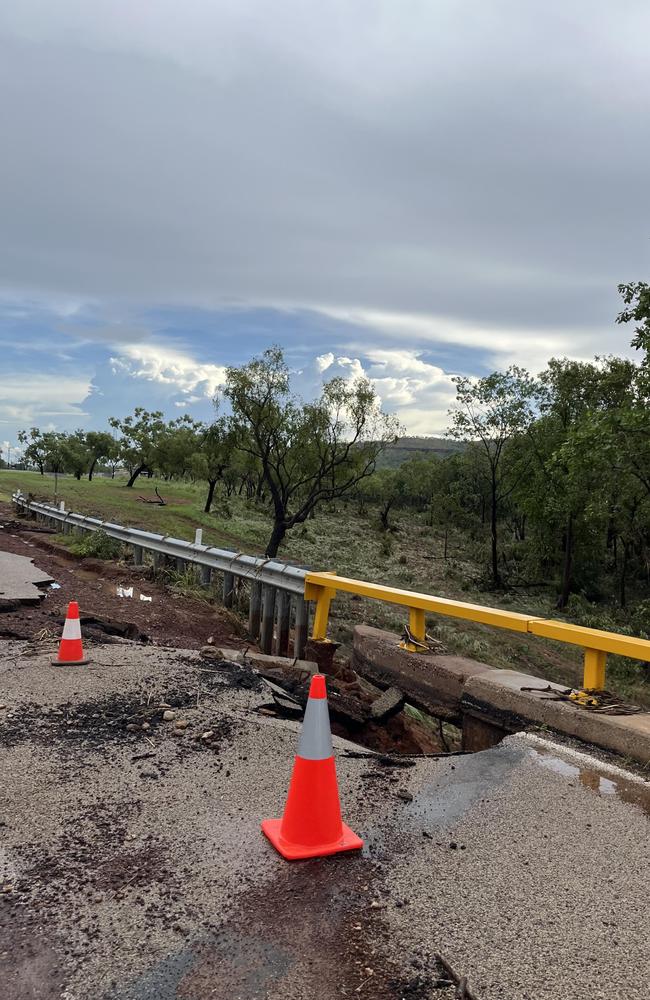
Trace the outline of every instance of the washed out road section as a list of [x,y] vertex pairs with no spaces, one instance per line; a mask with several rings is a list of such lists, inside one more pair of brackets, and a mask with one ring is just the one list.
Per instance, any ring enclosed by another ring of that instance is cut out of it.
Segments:
[[395,762],[346,756],[349,745],[335,739],[344,820],[367,841],[363,853],[300,863],[284,862],[261,834],[260,821],[282,813],[300,724],[258,714],[268,696],[250,668],[201,660],[196,652],[121,644],[94,647],[91,667],[57,669],[25,643],[0,642],[0,773],[4,776],[0,812],[0,978],[6,1000],[83,1000],[281,1000],[350,997],[395,1000],[451,999],[434,954],[441,953],[481,1000],[646,999],[650,965],[646,943],[648,891],[646,784],[633,776],[597,776],[598,764],[518,735],[479,755]]
[[[0,608],[0,637],[33,639],[56,644],[69,601],[78,600],[82,613],[113,621],[131,623],[136,631],[150,638],[155,644],[197,649],[211,637],[216,644],[244,648],[245,631],[232,614],[200,597],[172,592],[165,584],[151,579],[146,569],[114,562],[78,558],[60,546],[53,545],[51,535],[28,531],[30,522],[19,522],[21,530],[0,531],[0,565],[16,556],[33,560],[37,570],[45,579],[56,581],[57,589],[45,589],[45,596],[39,600],[42,591],[36,595],[36,603],[13,610]],[[0,503],[0,520],[9,521],[10,505]],[[134,589],[132,598],[118,597],[119,585]],[[140,601],[141,592],[152,601]]]

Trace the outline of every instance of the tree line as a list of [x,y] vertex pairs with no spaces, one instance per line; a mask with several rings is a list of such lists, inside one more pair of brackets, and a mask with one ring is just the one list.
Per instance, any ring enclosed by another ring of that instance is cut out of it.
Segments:
[[379,506],[384,529],[389,530],[390,509],[415,505],[431,511],[431,521],[445,528],[461,528],[486,546],[487,584],[494,589],[507,585],[556,584],[558,609],[565,609],[572,593],[585,594],[590,601],[609,600],[614,596],[621,607],[626,607],[631,584],[647,595],[650,578],[650,286],[643,282],[618,286],[625,304],[616,321],[636,324],[632,345],[640,354],[635,360],[607,355],[588,363],[554,358],[536,378],[518,366],[477,379],[456,378],[456,404],[451,413],[450,435],[466,443],[463,451],[439,461],[417,459],[404,463],[398,470],[381,470],[367,488]]
[[556,586],[558,608],[565,608],[572,593],[582,593],[595,600],[615,598],[625,608],[631,588],[647,588],[650,577],[650,286],[642,282],[618,286],[624,302],[617,322],[635,324],[633,344],[639,354],[634,360],[610,356],[585,362],[553,358],[542,373],[534,376],[518,366],[480,378],[456,377],[456,402],[450,413],[449,435],[464,443],[462,449],[445,457],[413,458],[396,469],[376,468],[381,452],[399,436],[397,418],[382,411],[371,382],[332,379],[313,402],[300,401],[291,391],[289,371],[280,348],[272,348],[241,367],[230,367],[214,420],[207,423],[184,416],[165,422],[162,413],[137,408],[131,416],[110,419],[111,432],[42,433],[36,428],[21,433],[25,459],[41,470],[64,471],[91,478],[96,467],[126,468],[130,489],[142,474],[206,482],[205,511],[210,512],[217,490],[227,496],[238,494],[268,507],[273,522],[266,553],[274,557],[288,531],[311,516],[319,504],[342,498],[363,510],[369,505],[377,509],[378,529],[393,531],[392,514],[398,508],[416,511],[444,533],[444,557],[449,534],[461,530],[485,556],[486,584],[494,589],[536,583]]

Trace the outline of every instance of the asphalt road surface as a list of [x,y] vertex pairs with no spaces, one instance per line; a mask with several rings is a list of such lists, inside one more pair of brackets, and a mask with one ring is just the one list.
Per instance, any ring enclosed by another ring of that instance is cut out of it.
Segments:
[[647,905],[650,887],[648,852],[648,786],[641,779],[540,740],[516,735],[491,751],[460,757],[414,760],[409,767],[386,766],[371,758],[346,758],[346,744],[335,740],[344,820],[367,841],[362,854],[296,863],[283,862],[260,832],[261,819],[281,815],[300,724],[259,713],[270,697],[250,670],[201,661],[195,652],[124,644],[94,647],[91,667],[56,668],[36,643],[0,642],[0,978],[3,1000],[238,1000],[453,997],[434,955],[440,952],[480,1000],[647,1000],[650,977]]

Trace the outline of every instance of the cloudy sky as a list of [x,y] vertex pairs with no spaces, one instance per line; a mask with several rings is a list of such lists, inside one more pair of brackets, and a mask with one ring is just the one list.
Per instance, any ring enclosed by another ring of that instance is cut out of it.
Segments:
[[13,442],[20,426],[97,427],[139,405],[206,418],[226,364],[240,363],[273,342],[284,346],[300,392],[312,395],[324,377],[365,371],[411,433],[438,433],[445,428],[453,373],[478,374],[516,362],[538,371],[551,354],[585,358],[604,352],[629,353],[629,332],[615,325],[618,281],[647,278],[650,270],[650,61],[650,8],[644,0],[352,0],[22,0],[0,7],[0,438]]

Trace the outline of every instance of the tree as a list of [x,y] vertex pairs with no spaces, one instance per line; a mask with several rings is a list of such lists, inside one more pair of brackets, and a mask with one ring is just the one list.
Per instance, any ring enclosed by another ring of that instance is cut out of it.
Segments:
[[402,495],[406,502],[418,508],[429,512],[429,524],[433,525],[433,500],[440,474],[441,461],[436,455],[431,455],[426,458],[413,457],[402,463],[399,469]]
[[479,474],[487,485],[490,509],[491,571],[493,586],[500,587],[502,583],[498,560],[498,524],[501,506],[514,489],[522,471],[514,471],[507,461],[507,444],[526,430],[533,418],[532,404],[535,386],[529,374],[518,366],[512,366],[505,373],[497,372],[476,380],[465,377],[456,377],[457,407],[450,412],[453,422],[449,433],[455,438],[477,444],[476,455]]
[[397,529],[390,523],[389,516],[392,508],[404,502],[406,495],[405,489],[406,485],[405,478],[401,472],[401,467],[394,469],[385,468],[375,471],[368,481],[370,498],[378,502],[380,522],[383,531],[393,531]]
[[643,282],[634,282],[625,284],[619,284],[618,290],[622,297],[625,307],[619,314],[616,323],[623,324],[634,321],[638,324],[635,329],[635,335],[631,343],[637,349],[642,349],[650,356],[650,284]]
[[194,474],[208,483],[208,491],[204,508],[204,513],[209,513],[211,509],[217,484],[223,477],[231,462],[235,441],[235,432],[225,417],[220,417],[207,427],[203,426],[203,431],[199,441],[199,449],[191,456],[191,467]]
[[122,419],[111,417],[109,421],[110,426],[119,431],[122,436],[120,442],[120,456],[130,470],[130,477],[126,485],[130,489],[140,474],[146,470],[153,470],[159,438],[165,428],[162,411],[156,411],[150,412],[141,407],[136,407],[133,415]]
[[62,447],[63,463],[66,470],[74,475],[78,481],[88,468],[90,457],[90,453],[87,445],[85,432],[80,429],[70,434],[62,435],[61,445]]
[[98,462],[102,461],[117,460],[118,454],[118,446],[112,435],[107,432],[95,431],[91,431],[86,434],[86,442],[90,464],[88,468],[88,480],[92,481],[95,468]]
[[339,377],[324,385],[320,397],[311,403],[303,403],[291,394],[288,369],[280,348],[274,347],[242,367],[227,369],[225,395],[231,404],[233,424],[240,436],[239,448],[259,460],[273,509],[273,528],[266,549],[267,556],[275,557],[287,531],[306,520],[319,503],[348,495],[361,480],[374,472],[377,456],[389,442],[396,440],[398,425],[397,419],[382,412],[371,384],[364,378],[349,383]]
[[33,426],[29,431],[23,430],[19,431],[18,436],[18,440],[24,447],[23,454],[26,461],[35,464],[39,470],[40,474],[44,475],[45,468],[46,452],[43,442],[43,435],[39,428]]
[[196,452],[204,425],[196,421],[187,414],[164,425],[157,434],[151,463],[166,480],[174,477],[183,478],[190,467],[192,455]]

